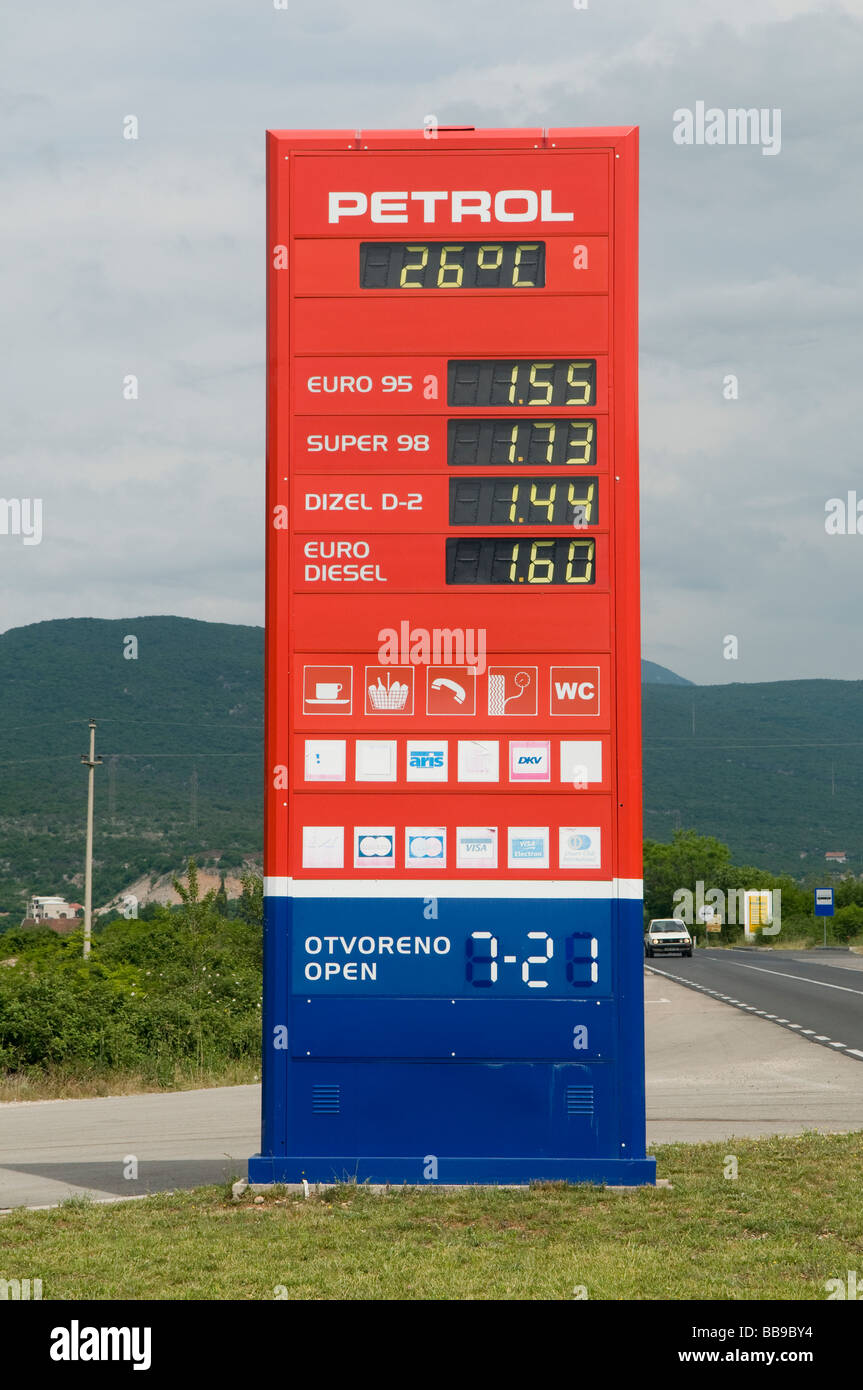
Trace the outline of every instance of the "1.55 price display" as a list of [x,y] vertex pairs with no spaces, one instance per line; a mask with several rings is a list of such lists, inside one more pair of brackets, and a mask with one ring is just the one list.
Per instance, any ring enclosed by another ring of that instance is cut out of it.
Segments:
[[451,479],[449,486],[449,521],[451,525],[489,526],[526,524],[591,526],[598,524],[598,478],[581,476],[532,478],[510,476],[505,477],[465,478]]
[[447,374],[448,404],[452,406],[474,407],[497,406],[537,406],[546,407],[587,406],[595,403],[596,381],[596,359],[557,359],[552,361],[480,360],[449,361]]
[[580,540],[527,538],[516,541],[492,538],[467,538],[446,540],[446,585],[502,585],[559,586],[591,584],[595,582],[595,541],[591,539]]
[[526,420],[470,418],[447,421],[447,465],[456,467],[547,466],[562,467],[595,465],[597,424],[596,419]]
[[545,242],[493,243],[469,242],[392,243],[372,242],[360,244],[360,287],[374,289],[404,288],[423,289],[542,288],[545,284]]
[[[549,964],[555,957],[555,941],[544,929],[526,932],[525,950],[500,953],[498,937],[488,931],[472,931],[465,944],[466,981],[476,989],[491,989],[514,971],[528,989],[542,990],[549,987]],[[597,937],[589,932],[575,932],[565,938],[563,950],[567,983],[574,988],[589,988],[598,982],[599,947]]]

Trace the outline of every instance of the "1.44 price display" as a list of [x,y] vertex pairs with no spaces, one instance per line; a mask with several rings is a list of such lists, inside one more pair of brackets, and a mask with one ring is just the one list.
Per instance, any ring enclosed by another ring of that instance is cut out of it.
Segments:
[[451,479],[449,486],[449,521],[451,525],[493,526],[526,524],[591,526],[598,524],[598,477],[556,477],[555,478],[495,477]]

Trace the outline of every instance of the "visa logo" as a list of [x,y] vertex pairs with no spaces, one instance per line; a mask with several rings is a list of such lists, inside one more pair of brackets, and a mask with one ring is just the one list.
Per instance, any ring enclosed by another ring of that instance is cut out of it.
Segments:
[[442,750],[438,751],[426,751],[416,750],[411,752],[409,763],[410,768],[443,768],[445,754]]
[[474,853],[484,853],[490,849],[492,842],[489,840],[479,840],[477,841],[462,841],[462,847],[465,852]]

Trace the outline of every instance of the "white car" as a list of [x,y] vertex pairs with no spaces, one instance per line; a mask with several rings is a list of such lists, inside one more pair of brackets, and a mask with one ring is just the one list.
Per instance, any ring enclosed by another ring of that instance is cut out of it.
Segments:
[[649,923],[644,939],[645,956],[650,958],[658,954],[679,953],[684,956],[692,957],[693,949],[692,939],[685,923],[679,919],[652,919]]

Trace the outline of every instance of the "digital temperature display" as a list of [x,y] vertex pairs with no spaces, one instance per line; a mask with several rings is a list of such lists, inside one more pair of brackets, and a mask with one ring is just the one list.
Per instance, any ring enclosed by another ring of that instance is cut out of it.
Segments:
[[598,524],[598,478],[581,476],[530,478],[509,475],[505,477],[461,478],[449,480],[449,520],[451,525],[489,526],[526,524],[591,526]]
[[372,289],[469,289],[540,288],[545,286],[545,242],[461,242],[399,243],[369,242],[360,244],[360,287]]
[[446,540],[446,581],[448,585],[514,585],[547,586],[586,585],[595,583],[595,542],[591,539],[584,540],[527,538],[517,541],[492,538],[466,538]]
[[447,383],[447,398],[449,406],[472,407],[528,406],[553,407],[588,406],[594,404],[596,396],[596,359],[560,360],[541,361],[519,360],[468,360],[448,362]]
[[592,419],[530,420],[463,419],[447,421],[447,461],[450,466],[460,467],[543,466],[594,466],[596,458],[597,421]]

